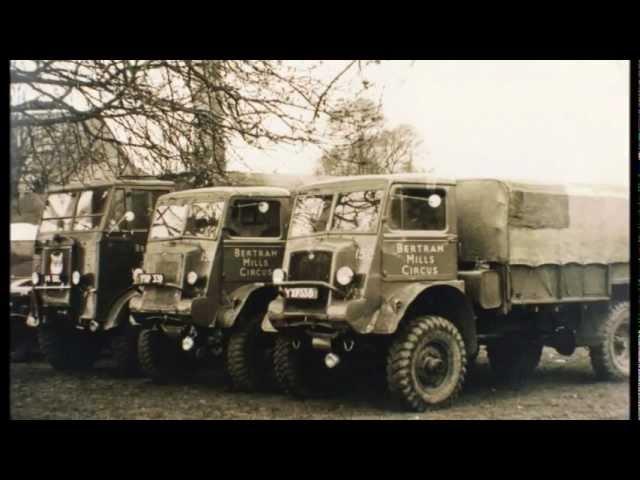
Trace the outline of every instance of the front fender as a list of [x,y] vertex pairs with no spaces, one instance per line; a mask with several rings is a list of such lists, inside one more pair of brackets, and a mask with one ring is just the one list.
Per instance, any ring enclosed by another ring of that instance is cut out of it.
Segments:
[[374,333],[390,334],[396,331],[400,322],[405,318],[413,318],[420,315],[437,315],[448,319],[458,328],[465,342],[468,354],[472,355],[476,353],[478,348],[477,340],[476,319],[471,302],[465,293],[464,282],[459,280],[454,281],[434,282],[427,285],[423,284],[408,285],[396,289],[386,297],[383,306],[379,311],[373,329]]
[[409,308],[420,295],[432,288],[442,286],[447,286],[455,288],[464,294],[464,284],[462,281],[455,280],[451,281],[432,282],[427,284],[423,283],[412,283],[406,284],[402,283],[394,284],[389,284],[386,289],[382,304],[380,308],[374,315],[368,328],[372,333],[390,334],[395,332],[399,323],[406,314]]
[[124,308],[128,308],[129,301],[136,296],[141,296],[142,292],[136,287],[132,287],[120,295],[110,308],[109,312],[105,318],[104,325],[104,330],[109,330],[118,327],[123,320],[128,322],[128,315],[125,319],[120,314]]
[[223,328],[229,328],[233,327],[240,316],[246,311],[254,306],[261,301],[267,306],[269,301],[276,297],[277,293],[276,287],[270,284],[262,283],[253,283],[241,286],[232,292],[229,296],[231,300],[230,304],[220,309],[217,316],[216,322],[216,326]]

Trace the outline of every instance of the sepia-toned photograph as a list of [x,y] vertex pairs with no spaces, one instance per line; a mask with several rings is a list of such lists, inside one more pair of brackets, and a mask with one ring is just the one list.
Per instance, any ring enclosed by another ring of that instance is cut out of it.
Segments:
[[9,415],[15,420],[629,420],[631,352],[637,337],[637,320],[631,321],[630,224],[630,166],[630,60],[160,60],[10,60],[10,320]]

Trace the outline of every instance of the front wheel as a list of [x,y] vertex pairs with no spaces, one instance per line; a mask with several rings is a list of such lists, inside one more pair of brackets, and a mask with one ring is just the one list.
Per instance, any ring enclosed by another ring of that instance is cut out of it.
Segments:
[[141,329],[130,323],[129,318],[128,311],[126,311],[126,318],[122,319],[121,323],[112,334],[111,341],[111,348],[115,365],[115,373],[121,376],[134,376],[140,372],[140,364],[138,358],[138,339]]
[[92,367],[99,357],[101,350],[100,342],[96,334],[89,333],[55,323],[43,325],[38,328],[38,339],[42,353],[49,364],[57,370],[68,371],[86,370]]
[[35,329],[28,327],[25,323],[24,317],[20,316],[12,316],[10,327],[10,354],[11,362],[19,363],[22,362],[29,362],[34,357],[37,350],[37,337]]
[[299,398],[318,398],[338,393],[344,386],[346,368],[344,364],[340,363],[335,367],[330,369],[324,365],[324,356],[329,352],[314,350],[311,346],[309,339],[294,337],[278,334],[276,338],[273,356],[274,371],[278,386],[284,392]]
[[630,314],[629,310],[630,306],[628,302],[619,302],[610,309],[606,319],[601,324],[598,331],[598,344],[589,348],[592,367],[599,380],[624,380],[629,377],[630,365],[630,346],[629,342]]
[[225,355],[225,366],[235,389],[247,392],[259,390],[274,390],[276,382],[273,364],[273,358],[275,335],[266,333],[261,330],[261,324],[264,313],[258,312],[241,321],[231,334],[227,344]]
[[450,403],[462,389],[466,373],[466,351],[464,342],[460,333],[453,323],[446,319],[438,316],[426,316],[414,319],[408,323],[404,329],[400,331],[389,349],[387,360],[387,384],[391,393],[410,409],[421,412],[429,407],[440,406]]
[[177,342],[166,335],[161,331],[157,329],[143,329],[138,338],[138,356],[142,372],[147,376],[151,378],[154,383],[163,384],[180,381],[192,375],[194,367],[185,353],[181,351]]

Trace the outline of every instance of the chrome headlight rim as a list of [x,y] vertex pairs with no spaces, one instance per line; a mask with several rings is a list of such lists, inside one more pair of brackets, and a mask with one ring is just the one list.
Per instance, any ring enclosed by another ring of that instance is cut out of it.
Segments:
[[355,273],[351,267],[347,266],[343,266],[338,269],[336,273],[336,280],[339,285],[346,287],[352,283],[355,275]]
[[196,284],[199,278],[198,274],[194,271],[189,271],[186,277],[186,281],[188,285],[192,286]]
[[35,285],[39,285],[40,281],[40,274],[37,272],[33,272],[31,278],[32,283],[35,287]]
[[272,282],[277,285],[282,283],[287,280],[286,279],[287,275],[285,270],[280,268],[277,268],[273,270],[272,275]]

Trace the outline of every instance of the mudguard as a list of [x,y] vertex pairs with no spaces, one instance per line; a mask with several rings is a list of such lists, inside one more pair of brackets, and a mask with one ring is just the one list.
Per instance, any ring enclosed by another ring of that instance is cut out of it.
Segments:
[[419,314],[423,312],[442,316],[449,319],[459,328],[470,353],[477,351],[476,322],[472,305],[465,293],[463,281],[457,280],[427,283],[398,284],[393,288],[388,288],[382,305],[372,317],[370,323],[367,327],[368,332],[382,334],[391,334],[396,331],[400,323],[407,315]]
[[109,312],[105,318],[104,325],[104,331],[118,327],[122,320],[120,316],[121,310],[126,307],[131,299],[136,296],[142,295],[142,293],[137,287],[132,287],[120,295],[110,308]]
[[269,298],[264,302],[266,307],[270,301],[278,294],[275,286],[264,283],[254,283],[244,285],[231,292],[229,296],[230,300],[230,304],[220,309],[217,316],[216,322],[216,326],[222,328],[231,328],[244,311],[252,305],[262,294]]

